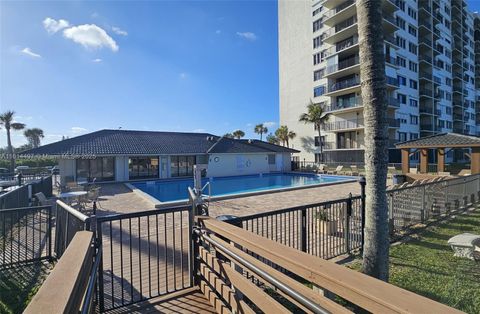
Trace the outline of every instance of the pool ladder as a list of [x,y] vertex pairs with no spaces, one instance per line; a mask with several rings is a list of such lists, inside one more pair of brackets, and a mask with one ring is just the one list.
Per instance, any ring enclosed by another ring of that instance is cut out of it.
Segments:
[[[202,187],[201,192],[201,194],[202,198],[206,197],[206,201],[209,202],[210,202],[211,196],[211,187],[210,182],[208,182]],[[208,195],[206,195],[205,196],[204,191],[207,187],[208,189]]]

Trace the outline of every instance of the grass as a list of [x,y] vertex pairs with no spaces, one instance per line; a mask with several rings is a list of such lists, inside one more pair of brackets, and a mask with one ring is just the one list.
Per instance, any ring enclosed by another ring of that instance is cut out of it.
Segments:
[[[480,313],[480,263],[464,258],[454,257],[453,252],[447,242],[450,237],[466,232],[480,235],[480,208],[460,215],[436,226],[432,226],[419,233],[417,237],[405,243],[390,247],[390,283],[463,311],[469,313]],[[360,261],[356,260],[350,267],[360,269]]]
[[0,269],[0,313],[22,313],[43,282],[52,267],[50,263],[46,262],[36,262],[34,263],[23,264]]

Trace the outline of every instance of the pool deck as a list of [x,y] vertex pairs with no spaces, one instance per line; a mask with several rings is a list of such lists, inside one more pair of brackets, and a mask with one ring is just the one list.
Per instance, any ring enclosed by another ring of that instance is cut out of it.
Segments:
[[[337,184],[288,191],[242,197],[224,200],[212,201],[209,208],[210,212],[210,216],[215,217],[221,215],[227,215],[243,216],[263,212],[315,203],[347,197],[349,193],[356,195],[360,195],[360,185],[356,182]],[[118,183],[114,184],[103,184],[101,189],[99,207],[98,213],[101,215],[117,213],[126,213],[144,210],[155,209],[154,204],[148,201],[127,188],[124,184]]]

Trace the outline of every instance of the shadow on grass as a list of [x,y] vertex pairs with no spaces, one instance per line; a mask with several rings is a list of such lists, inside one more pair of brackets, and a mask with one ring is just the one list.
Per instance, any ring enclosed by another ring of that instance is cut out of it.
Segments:
[[38,261],[36,262],[26,263],[5,267],[0,267],[0,313],[22,313],[45,279],[53,266],[52,264],[47,261]]

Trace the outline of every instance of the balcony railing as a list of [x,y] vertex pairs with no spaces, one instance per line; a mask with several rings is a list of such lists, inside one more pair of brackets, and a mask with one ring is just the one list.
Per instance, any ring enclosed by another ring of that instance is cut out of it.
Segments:
[[348,88],[356,86],[360,84],[360,79],[359,77],[355,77],[350,79],[339,81],[328,86],[328,92],[333,92]]
[[328,11],[324,13],[324,18],[327,19],[332,17],[338,13],[342,11],[348,7],[355,3],[355,1],[353,0],[349,0]]
[[357,44],[358,44],[358,36],[356,35],[352,37],[342,41],[324,51],[327,57],[333,55]]
[[[361,97],[356,97],[352,99],[347,101],[342,101],[339,103],[333,103],[330,105],[325,107],[325,111],[329,112],[338,110],[354,108],[361,107],[363,106],[363,102]],[[400,107],[400,103],[398,99],[393,97],[389,97],[387,98],[388,106],[397,108]]]
[[349,18],[337,24],[336,24],[334,28],[332,28],[324,33],[325,35],[325,39],[330,37],[353,25],[357,23],[357,16],[353,16]]
[[345,69],[359,64],[359,56],[355,56],[341,61],[336,64],[327,67],[325,73],[328,74],[329,74]]
[[[363,119],[360,119],[356,120],[347,120],[337,121],[331,122],[324,124],[324,130],[327,131],[333,131],[347,129],[353,129],[362,128],[366,125],[365,124]],[[391,127],[396,128],[400,127],[400,120],[398,119],[391,118],[387,118],[388,126]]]
[[397,78],[392,77],[388,76],[386,76],[386,82],[388,85],[392,85],[398,87],[399,87],[399,83]]

